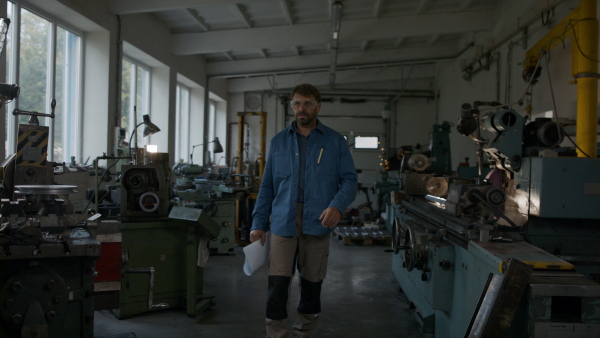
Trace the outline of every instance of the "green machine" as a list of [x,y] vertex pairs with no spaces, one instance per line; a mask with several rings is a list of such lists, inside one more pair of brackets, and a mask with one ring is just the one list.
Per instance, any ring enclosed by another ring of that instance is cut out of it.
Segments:
[[209,245],[211,254],[221,254],[230,255],[234,254],[235,240],[235,233],[236,205],[237,197],[229,197],[215,198],[205,197],[196,193],[190,192],[177,192],[182,206],[189,207],[191,204],[196,206],[201,205],[202,209],[220,226],[221,230],[218,237],[211,241]]
[[[144,164],[123,165],[121,169],[120,206],[120,218],[118,222],[106,220],[99,232],[103,239],[103,255],[97,263],[98,276],[96,283],[97,297],[106,299],[106,308],[114,309],[115,315],[120,319],[147,312],[171,308],[185,308],[188,316],[193,317],[198,315],[213,304],[212,297],[203,296],[203,277],[204,265],[208,256],[208,244],[218,237],[221,229],[205,210],[172,206],[170,199],[171,172],[168,166],[168,154],[152,154]],[[115,266],[119,266],[117,273],[111,272]]]
[[125,318],[148,311],[170,308],[185,308],[188,316],[193,317],[204,311],[213,304],[211,297],[203,296],[203,264],[198,264],[202,259],[199,247],[208,244],[209,239],[217,237],[220,230],[218,225],[203,210],[178,207],[174,207],[169,214],[170,220],[151,222],[133,222],[121,223],[120,230],[122,237],[122,277],[119,295],[119,307],[115,313],[120,318]]
[[235,241],[236,209],[237,202],[241,193],[228,186],[221,180],[214,180],[198,176],[204,172],[203,167],[193,164],[179,164],[175,166],[173,171],[175,175],[179,176],[174,186],[176,196],[175,200],[178,206],[192,208],[196,208],[204,210],[219,225],[221,229],[219,236],[209,243],[210,254],[223,254],[227,255],[234,254]]

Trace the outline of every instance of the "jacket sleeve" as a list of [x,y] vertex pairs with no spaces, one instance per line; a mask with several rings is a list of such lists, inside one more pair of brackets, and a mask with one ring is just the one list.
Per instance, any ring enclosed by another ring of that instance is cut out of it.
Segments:
[[334,198],[329,205],[330,207],[334,207],[339,210],[342,215],[343,215],[346,209],[356,198],[358,187],[357,178],[357,174],[352,156],[347,146],[346,142],[339,142],[339,159],[340,163],[339,167],[340,187]]
[[272,144],[271,146],[263,174],[262,182],[260,184],[259,192],[252,215],[253,218],[251,230],[261,230],[265,231],[269,230],[269,221],[272,209],[272,205],[274,197],[273,173],[272,170]]

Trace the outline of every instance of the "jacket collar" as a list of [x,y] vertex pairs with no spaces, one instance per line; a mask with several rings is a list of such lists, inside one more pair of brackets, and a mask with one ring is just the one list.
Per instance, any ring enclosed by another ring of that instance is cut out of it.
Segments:
[[[287,128],[287,132],[289,133],[293,133],[297,132],[296,128],[296,124],[297,122],[295,119]],[[322,124],[318,118],[317,119],[317,125],[315,128],[315,130],[320,131],[318,132],[324,133],[325,131],[324,125]]]

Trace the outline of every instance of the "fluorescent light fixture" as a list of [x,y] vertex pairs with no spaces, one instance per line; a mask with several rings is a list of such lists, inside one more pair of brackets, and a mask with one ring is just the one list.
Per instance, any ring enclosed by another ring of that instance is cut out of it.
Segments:
[[332,27],[332,32],[337,33],[340,31],[342,12],[342,8],[343,6],[341,1],[335,1],[332,5],[331,17]]

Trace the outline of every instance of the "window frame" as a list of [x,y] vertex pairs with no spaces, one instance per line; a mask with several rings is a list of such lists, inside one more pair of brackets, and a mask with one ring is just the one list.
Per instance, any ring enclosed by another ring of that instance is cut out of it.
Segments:
[[[56,59],[57,49],[58,27],[78,37],[78,45],[76,49],[77,58],[75,83],[72,88],[75,95],[74,106],[68,117],[74,126],[70,133],[65,131],[63,137],[63,143],[72,140],[69,145],[73,151],[69,154],[63,154],[63,162],[67,162],[67,156],[74,156],[81,159],[83,149],[77,140],[81,139],[83,115],[83,78],[85,34],[80,30],[75,28],[56,17],[45,12],[29,4],[25,5],[19,2],[7,1],[7,17],[11,18],[7,39],[11,44],[9,50],[5,45],[4,53],[8,49],[10,55],[6,52],[6,74],[7,84],[20,84],[21,70],[20,58],[21,54],[21,15],[23,9],[49,22],[47,45],[43,46],[47,49],[46,71],[45,104],[43,113],[51,114],[51,100],[55,98],[57,85],[57,66]],[[18,118],[11,113],[15,108],[19,108],[19,98],[6,104],[5,149],[8,155],[16,152],[17,144],[16,139],[18,132]],[[54,161],[55,125],[55,118],[40,118],[40,125],[49,127],[49,140],[48,147],[53,150],[48,152],[48,161]],[[12,12],[9,12],[8,5],[12,5]]]
[[[134,130],[129,128],[140,124],[144,115],[150,115],[151,109],[151,94],[152,72],[152,67],[126,54],[124,54],[121,59],[122,66],[124,61],[126,61],[133,65],[132,69],[133,73],[130,82],[129,94],[135,98],[135,100],[130,100],[128,108],[128,124],[126,128],[126,133],[128,137],[127,142],[132,142],[129,147],[133,147],[137,143],[139,148],[141,142],[143,145],[143,133],[136,133],[136,140],[132,139]],[[137,110],[137,79],[138,67],[146,71],[147,79],[143,88],[141,97],[142,101],[142,108],[141,112]],[[119,126],[124,129],[122,120],[123,114],[123,99],[121,96],[121,110],[119,114],[120,118]],[[122,93],[124,83],[121,77],[121,91]],[[121,67],[121,75],[122,77],[123,67]],[[136,111],[134,115],[134,106]]]
[[213,99],[209,98],[208,107],[208,140],[206,145],[207,149],[203,150],[208,154],[208,164],[215,165],[217,162],[216,155],[213,151],[214,147],[214,143],[212,143],[217,137],[216,131],[217,123],[217,102]]
[[[178,156],[174,159],[177,164],[182,159],[184,163],[188,161],[192,162],[193,158],[187,158],[192,154],[191,149],[190,137],[191,123],[190,124],[191,116],[191,101],[192,91],[190,87],[181,82],[177,82],[176,89],[176,126],[175,153]],[[182,97],[182,91],[187,92],[187,98]],[[183,103],[184,98],[187,102]],[[200,160],[197,156],[196,161]]]

